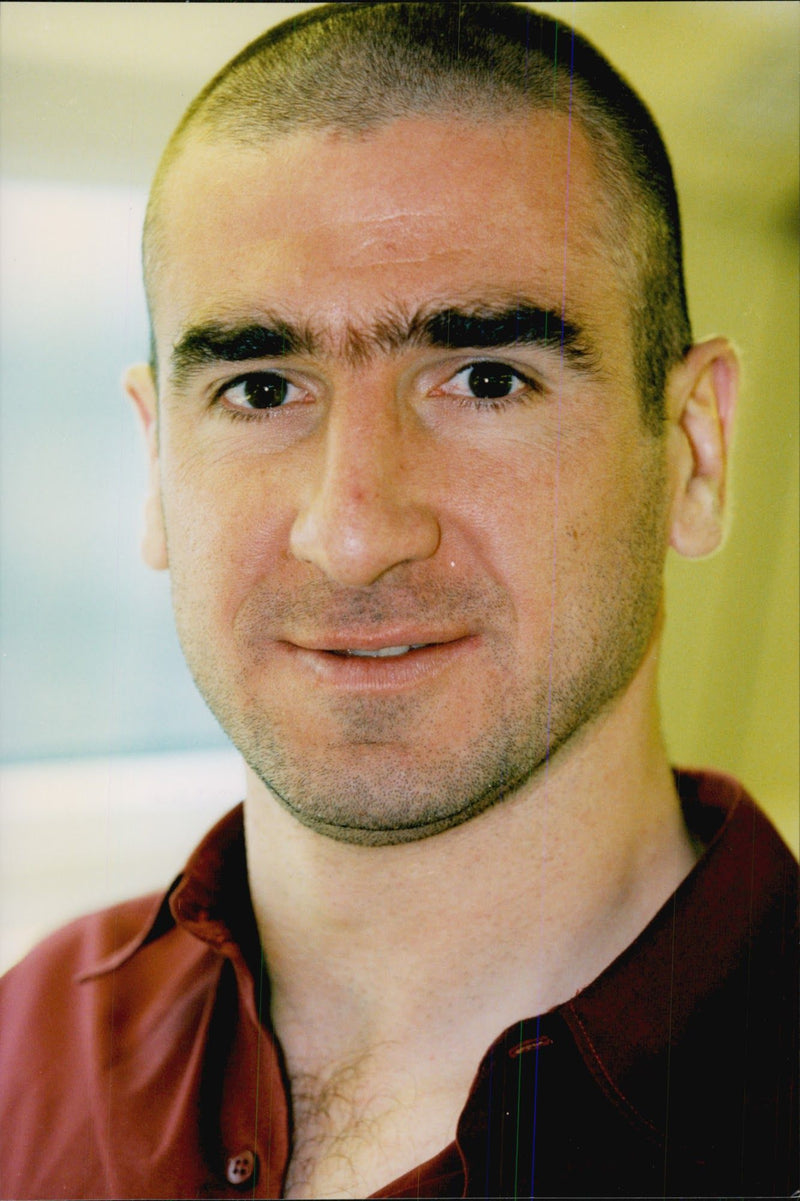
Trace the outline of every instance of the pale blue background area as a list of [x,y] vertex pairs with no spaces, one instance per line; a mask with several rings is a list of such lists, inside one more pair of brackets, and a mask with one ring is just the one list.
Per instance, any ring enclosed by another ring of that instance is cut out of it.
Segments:
[[2,191],[2,289],[0,293],[0,524],[0,629],[3,633],[0,672],[0,752],[5,761],[40,757],[220,746],[227,742],[197,694],[183,661],[172,624],[168,577],[147,571],[138,558],[145,462],[143,444],[120,383],[125,364],[147,357],[147,329],[137,253],[145,193],[119,187],[10,182]]

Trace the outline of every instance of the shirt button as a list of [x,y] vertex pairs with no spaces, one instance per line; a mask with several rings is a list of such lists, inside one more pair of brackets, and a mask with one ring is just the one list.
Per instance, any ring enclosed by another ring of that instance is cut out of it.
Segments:
[[240,1185],[253,1182],[257,1169],[257,1158],[251,1150],[245,1149],[227,1160],[226,1177],[229,1183],[233,1185]]

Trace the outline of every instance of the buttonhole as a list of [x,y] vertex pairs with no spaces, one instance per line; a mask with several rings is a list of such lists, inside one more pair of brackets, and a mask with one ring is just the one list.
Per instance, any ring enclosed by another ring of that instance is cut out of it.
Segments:
[[514,1058],[526,1052],[533,1050],[537,1050],[542,1047],[552,1045],[552,1039],[546,1035],[540,1035],[533,1038],[523,1040],[518,1044],[509,1048],[509,1056]]

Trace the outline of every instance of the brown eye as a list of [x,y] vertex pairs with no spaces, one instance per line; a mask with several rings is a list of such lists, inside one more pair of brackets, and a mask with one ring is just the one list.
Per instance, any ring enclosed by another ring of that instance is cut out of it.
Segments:
[[256,372],[238,378],[224,388],[219,395],[220,399],[231,407],[246,410],[265,410],[279,408],[300,391],[282,375],[276,372]]
[[463,368],[439,389],[439,394],[456,397],[465,405],[472,405],[477,408],[486,407],[500,408],[505,401],[511,403],[529,398],[531,394],[542,391],[534,380],[522,374],[508,363],[496,360],[479,360]]
[[477,399],[496,399],[509,396],[514,389],[515,381],[519,378],[513,370],[507,365],[490,361],[475,364],[466,370],[466,384]]

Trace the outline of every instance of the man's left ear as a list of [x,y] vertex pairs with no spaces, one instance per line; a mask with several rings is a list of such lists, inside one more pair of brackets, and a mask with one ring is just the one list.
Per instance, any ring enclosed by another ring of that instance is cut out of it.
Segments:
[[692,347],[670,374],[667,385],[667,410],[669,423],[671,479],[673,492],[669,543],[680,554],[689,557],[700,557],[711,553],[718,547],[723,537],[727,471],[739,381],[739,360],[733,346],[725,338],[713,338]]

